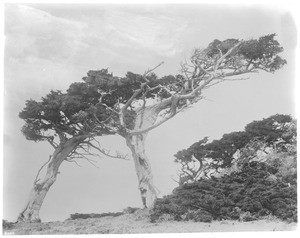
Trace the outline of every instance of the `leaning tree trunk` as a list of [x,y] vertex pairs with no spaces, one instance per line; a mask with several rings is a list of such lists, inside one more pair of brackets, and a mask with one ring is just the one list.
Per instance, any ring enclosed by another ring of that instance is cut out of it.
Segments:
[[133,158],[138,179],[139,187],[143,204],[145,208],[148,207],[152,207],[154,204],[157,197],[157,194],[155,188],[153,184],[153,178],[152,171],[150,165],[150,163],[146,155],[145,150],[145,144],[146,134],[140,134],[142,135],[137,135],[126,138],[126,142],[132,153]]
[[[126,136],[126,142],[132,153],[133,158],[138,179],[139,188],[141,195],[142,200],[144,207],[153,207],[157,197],[157,193],[155,187],[153,183],[153,176],[151,167],[148,159],[145,152],[145,143],[148,132],[144,132],[139,134]],[[134,125],[134,130],[140,130],[151,127],[155,122],[157,118],[159,112],[162,108],[154,107],[145,107],[140,109],[137,113],[136,119]]]
[[45,177],[41,180],[35,179],[28,201],[26,203],[25,207],[18,217],[18,222],[41,222],[39,215],[39,213],[45,197],[50,188],[56,180],[59,168],[61,164],[69,155],[80,143],[77,137],[69,139],[65,142],[60,144],[55,150],[53,154],[47,167],[47,171]]

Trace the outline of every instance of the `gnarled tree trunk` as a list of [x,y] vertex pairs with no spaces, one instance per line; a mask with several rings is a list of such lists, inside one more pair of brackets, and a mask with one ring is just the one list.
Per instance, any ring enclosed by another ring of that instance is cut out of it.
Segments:
[[79,137],[74,137],[69,139],[63,143],[61,143],[55,150],[53,154],[47,167],[47,171],[45,177],[41,180],[35,179],[28,201],[26,203],[25,207],[18,217],[18,222],[41,222],[39,215],[39,213],[45,197],[50,188],[56,180],[59,168],[61,164],[69,155],[79,144],[83,139]]
[[[153,183],[153,176],[151,168],[150,163],[145,152],[145,143],[148,132],[145,132],[134,135],[130,135],[126,136],[126,142],[132,153],[133,158],[138,179],[139,188],[141,195],[142,200],[144,207],[152,207],[155,202],[157,197],[157,193],[155,187]],[[134,130],[141,130],[151,127],[156,121],[158,114],[161,110],[161,106],[159,107],[155,106],[149,107],[143,107],[138,110],[134,126]]]
[[132,153],[133,158],[138,179],[139,187],[143,204],[145,208],[148,207],[152,207],[154,204],[157,197],[157,194],[155,188],[153,184],[153,178],[152,171],[150,165],[150,163],[145,153],[145,142],[146,134],[140,134],[142,135],[137,135],[126,138],[126,142]]

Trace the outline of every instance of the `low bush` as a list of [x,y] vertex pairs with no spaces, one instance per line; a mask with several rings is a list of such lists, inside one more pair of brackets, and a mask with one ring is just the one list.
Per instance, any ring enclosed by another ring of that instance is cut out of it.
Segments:
[[132,214],[136,212],[136,211],[140,209],[141,208],[133,207],[128,207],[124,209],[123,208],[123,212],[127,214]]
[[13,227],[13,225],[14,223],[6,221],[8,220],[3,220],[2,222],[2,226],[3,230],[6,230],[14,228]]
[[[175,189],[172,194],[157,200],[155,205],[151,213],[151,222],[157,221],[162,214],[169,214],[176,220],[189,220],[205,222],[209,222],[213,220],[220,220],[224,219],[248,221],[255,220],[268,215],[273,215],[283,220],[293,221],[297,222],[297,196],[296,173],[286,179],[285,177],[277,177],[279,169],[276,164],[259,162],[254,161],[249,163],[245,163],[240,172],[236,172],[219,178],[203,179],[195,182],[182,185]],[[267,179],[270,175],[274,175],[276,179]]]
[[69,219],[71,220],[82,219],[95,218],[99,218],[107,216],[112,216],[114,217],[119,216],[124,214],[124,212],[118,212],[112,213],[114,212],[107,212],[109,213],[104,213],[98,214],[94,213],[86,214],[74,213],[76,214],[71,214]]
[[197,209],[199,210],[192,210],[185,213],[183,217],[184,220],[192,220],[196,222],[206,222],[210,223],[213,219],[212,215],[206,211],[201,209]]

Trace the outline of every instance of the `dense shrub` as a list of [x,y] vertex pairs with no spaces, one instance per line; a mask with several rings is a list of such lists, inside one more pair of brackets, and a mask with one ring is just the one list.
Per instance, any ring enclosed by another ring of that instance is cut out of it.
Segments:
[[[219,178],[202,179],[196,182],[185,184],[175,189],[172,194],[157,200],[151,214],[151,220],[155,221],[163,214],[170,214],[176,220],[191,220],[205,222],[209,222],[213,220],[218,220],[227,219],[247,221],[259,219],[260,217],[268,215],[273,215],[283,220],[293,221],[297,221],[297,196],[296,173],[288,175],[280,172],[282,167],[275,160],[267,163],[255,162],[245,163],[240,172],[236,172]],[[275,179],[266,179],[273,175]]]
[[15,223],[9,222],[6,220],[2,220],[2,226],[3,230],[5,230],[12,229],[14,224]]
[[196,210],[192,210],[185,213],[183,217],[184,220],[192,220],[196,222],[206,222],[210,223],[213,219],[212,215],[208,212],[204,210],[200,209]]

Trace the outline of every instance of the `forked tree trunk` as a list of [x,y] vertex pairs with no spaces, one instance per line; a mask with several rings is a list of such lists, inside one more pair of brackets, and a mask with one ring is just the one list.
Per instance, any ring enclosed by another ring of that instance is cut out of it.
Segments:
[[55,150],[47,167],[47,171],[45,177],[41,180],[36,180],[33,185],[29,198],[23,210],[20,214],[18,218],[18,222],[41,222],[39,215],[40,210],[43,203],[46,195],[50,188],[56,180],[59,168],[61,164],[78,145],[79,145],[80,141],[75,137],[68,140],[65,143],[61,143]]

